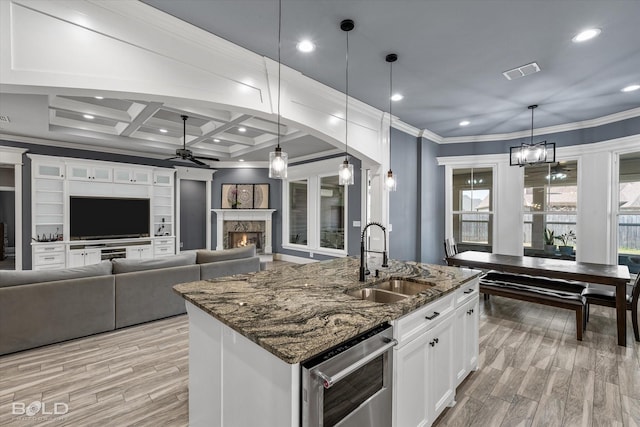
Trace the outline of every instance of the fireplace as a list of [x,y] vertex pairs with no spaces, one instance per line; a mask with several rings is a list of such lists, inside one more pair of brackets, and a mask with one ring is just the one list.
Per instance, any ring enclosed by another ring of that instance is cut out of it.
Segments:
[[229,248],[237,248],[255,244],[257,253],[262,253],[263,244],[263,237],[264,233],[260,232],[243,232],[232,231],[228,233],[228,244]]
[[272,215],[275,209],[211,209],[216,215],[216,250],[228,249],[235,247],[243,246],[247,244],[255,243],[257,251],[261,255],[261,259],[268,260],[272,259]]

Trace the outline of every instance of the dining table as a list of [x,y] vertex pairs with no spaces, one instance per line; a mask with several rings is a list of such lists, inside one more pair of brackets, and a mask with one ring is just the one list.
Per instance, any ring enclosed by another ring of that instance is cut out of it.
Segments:
[[494,270],[517,274],[523,274],[590,283],[595,283],[615,287],[616,305],[617,341],[619,346],[626,346],[626,313],[627,309],[626,298],[626,286],[630,279],[630,274],[627,265],[615,265],[592,263],[549,258],[497,254],[477,251],[465,251],[446,258],[447,264],[455,266],[461,266],[486,270]]

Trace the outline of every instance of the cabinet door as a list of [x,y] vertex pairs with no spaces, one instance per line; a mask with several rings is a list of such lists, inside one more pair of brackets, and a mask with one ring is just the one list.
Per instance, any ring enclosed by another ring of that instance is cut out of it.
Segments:
[[67,165],[67,176],[69,180],[91,180],[90,168],[89,166],[77,165]]
[[464,336],[463,342],[465,347],[463,351],[465,358],[466,371],[467,375],[472,371],[477,370],[478,363],[479,343],[479,301],[477,298],[466,303],[464,330],[463,336]]
[[144,185],[148,185],[151,184],[151,172],[146,170],[134,170],[133,169],[132,174],[133,183]]
[[454,345],[454,370],[456,381],[456,386],[460,384],[468,374],[467,367],[467,358],[465,351],[466,344],[465,342],[466,324],[468,316],[467,311],[468,311],[467,304],[464,304],[456,309],[454,322],[455,336],[456,337]]
[[153,258],[153,254],[151,245],[148,246],[139,248],[140,258],[141,259],[148,259]]
[[126,250],[126,259],[140,259],[140,254],[139,247],[127,247]]
[[35,165],[34,175],[37,178],[64,179],[64,168],[63,164],[47,163],[39,163]]
[[85,249],[85,254],[84,265],[90,265],[97,264],[101,262],[101,250],[99,249]]
[[68,267],[80,267],[85,265],[85,257],[84,253],[85,253],[84,249],[78,249],[76,250],[71,250],[69,251],[68,262]]
[[429,419],[432,423],[437,417],[453,400],[455,396],[454,379],[454,361],[453,357],[454,347],[454,321],[453,316],[442,322],[426,333],[428,350],[427,351],[427,375],[429,387]]
[[427,357],[428,347],[426,333],[417,338],[398,349],[394,349],[394,386],[393,391],[394,407],[394,427],[415,426],[428,426],[428,395],[427,386],[430,381],[427,372]]
[[117,169],[114,169],[113,181],[117,183],[130,183],[132,179],[131,169],[121,169],[115,168]]
[[92,180],[96,181],[105,182],[112,182],[112,168],[108,167],[94,167],[91,172]]
[[154,172],[154,185],[171,186],[173,183],[173,173],[171,172]]

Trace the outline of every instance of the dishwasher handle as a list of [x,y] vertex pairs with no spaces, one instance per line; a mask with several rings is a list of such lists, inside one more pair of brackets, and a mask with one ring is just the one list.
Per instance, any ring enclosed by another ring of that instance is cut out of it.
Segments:
[[397,339],[388,339],[385,345],[374,351],[368,354],[351,365],[338,372],[332,376],[327,375],[321,371],[316,371],[315,374],[323,380],[323,385],[325,389],[328,389],[338,382],[376,358],[398,344]]

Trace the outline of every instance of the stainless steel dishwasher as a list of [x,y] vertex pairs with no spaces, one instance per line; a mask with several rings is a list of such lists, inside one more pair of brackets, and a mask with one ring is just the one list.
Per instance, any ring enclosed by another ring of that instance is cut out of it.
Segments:
[[391,325],[382,325],[366,332],[302,364],[302,391],[301,402],[303,427],[329,427],[333,426],[346,427],[357,426],[390,427],[392,418],[392,383],[393,347],[398,343],[393,338]]

